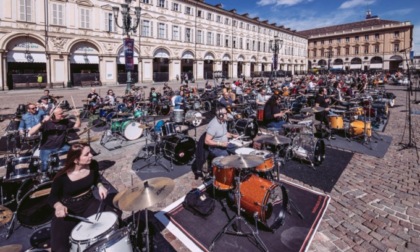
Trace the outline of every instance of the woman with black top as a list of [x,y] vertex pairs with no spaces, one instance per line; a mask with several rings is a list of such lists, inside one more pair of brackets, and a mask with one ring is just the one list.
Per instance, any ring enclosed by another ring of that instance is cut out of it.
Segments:
[[[93,159],[89,145],[79,144],[75,144],[69,149],[65,166],[62,170],[58,172],[53,181],[50,195],[48,200],[50,205],[55,209],[55,214],[51,223],[51,247],[52,251],[70,251],[69,237],[73,229],[79,222],[78,220],[67,216],[69,214],[85,217],[88,217],[96,213],[101,202],[93,196],[92,188],[97,187],[101,201],[106,198],[108,191],[102,183],[98,168],[98,163]],[[111,207],[103,206],[102,211],[112,211]]]

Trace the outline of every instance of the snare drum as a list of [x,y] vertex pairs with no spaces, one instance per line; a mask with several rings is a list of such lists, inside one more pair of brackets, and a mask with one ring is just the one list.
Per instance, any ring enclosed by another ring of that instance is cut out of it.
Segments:
[[48,159],[49,170],[52,171],[58,171],[62,169],[65,165],[65,164],[67,157],[68,150],[64,150],[66,151],[62,151],[51,153]]
[[240,155],[246,155],[250,154],[255,151],[256,151],[255,149],[246,147],[242,147],[240,148],[239,148],[235,150],[235,154]]
[[270,151],[264,150],[256,150],[250,153],[252,155],[256,155],[262,157],[264,160],[265,161],[254,169],[258,172],[266,172],[271,171],[274,167],[274,155]]
[[176,130],[176,126],[174,122],[167,122],[169,121],[165,122],[163,126],[162,127],[162,132],[163,136],[171,136],[177,134]]
[[328,117],[331,129],[343,129],[344,127],[344,121],[342,116],[335,115],[331,115]]
[[271,229],[275,229],[282,225],[284,218],[284,212],[282,212],[283,206],[282,206],[284,194],[278,184],[253,174],[252,174],[243,181],[240,188],[241,198],[241,207],[248,215],[253,216],[256,212],[258,215],[258,220],[267,227]]
[[4,180],[5,181],[16,181],[27,178],[36,176],[41,163],[40,159],[36,157],[26,156],[28,157],[18,157],[8,160],[7,159],[6,167],[7,171],[6,172],[6,176]]
[[221,156],[213,159],[212,163],[213,177],[214,177],[213,184],[216,189],[224,191],[233,189],[234,187],[234,171],[235,171],[233,167],[226,167],[222,166],[220,162],[220,161],[225,157]]
[[109,235],[88,247],[84,252],[95,252],[99,251],[116,252],[125,252],[134,251],[131,243],[130,236],[130,230],[127,226],[123,228],[118,230]]
[[70,242],[71,246],[70,251],[73,252],[84,251],[90,246],[102,239],[106,237],[113,232],[118,229],[118,218],[116,214],[112,212],[102,212],[98,221],[95,220],[96,214],[89,217],[88,216],[88,220],[93,222],[96,224],[85,223],[87,222],[81,222],[73,228],[70,238]]
[[140,127],[140,123],[132,120],[128,120],[123,122],[122,121],[119,132],[128,140],[135,140],[141,137],[143,132],[143,128]]
[[184,121],[184,110],[182,109],[174,109],[173,112],[173,121],[176,123],[183,123]]
[[[364,133],[365,127],[365,122],[363,121],[357,120],[350,123],[350,134],[354,136],[362,135]],[[369,137],[373,136],[372,135],[371,126],[371,122],[367,121],[366,124],[366,135]]]

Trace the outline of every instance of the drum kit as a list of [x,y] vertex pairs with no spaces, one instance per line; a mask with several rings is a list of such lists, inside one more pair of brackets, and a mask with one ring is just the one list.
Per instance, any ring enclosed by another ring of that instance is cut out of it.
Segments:
[[[224,192],[228,192],[233,204],[236,209],[236,214],[223,228],[215,237],[212,242],[210,247],[210,251],[214,250],[215,243],[225,234],[244,236],[255,240],[255,245],[265,251],[269,250],[259,236],[259,224],[274,232],[284,223],[286,210],[288,211],[288,198],[286,189],[280,184],[279,179],[276,180],[264,178],[264,174],[271,173],[275,169],[279,172],[279,167],[275,165],[274,155],[268,151],[262,151],[244,147],[236,150],[236,155],[217,157],[212,160],[213,182],[213,188]],[[255,227],[253,228],[241,214],[241,211],[254,220]],[[242,223],[248,229],[248,233],[242,230]]]

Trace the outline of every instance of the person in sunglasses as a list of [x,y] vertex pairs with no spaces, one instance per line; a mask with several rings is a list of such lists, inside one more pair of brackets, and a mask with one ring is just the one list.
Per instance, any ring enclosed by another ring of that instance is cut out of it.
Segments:
[[20,135],[21,135],[25,136],[26,132],[30,130],[32,127],[41,122],[45,114],[45,111],[41,109],[37,109],[39,108],[33,103],[28,103],[27,106],[27,111],[28,112],[23,115],[18,128]]

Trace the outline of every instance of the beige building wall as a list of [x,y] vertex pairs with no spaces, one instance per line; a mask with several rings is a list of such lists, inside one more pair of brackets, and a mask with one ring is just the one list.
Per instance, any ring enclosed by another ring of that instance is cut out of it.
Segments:
[[[138,78],[135,82],[153,82],[156,64],[161,56],[168,60],[168,80],[175,80],[183,71],[183,60],[191,56],[193,74],[197,80],[206,78],[205,65],[212,64],[212,71],[221,71],[223,57],[227,55],[229,62],[228,74],[230,78],[237,78],[239,73],[251,76],[251,61],[254,65],[253,72],[271,71],[273,54],[269,48],[269,42],[277,34],[284,42],[279,54],[279,69],[294,71],[307,71],[307,39],[296,34],[296,32],[247,14],[238,14],[235,10],[227,11],[218,6],[212,6],[201,1],[139,0],[131,3],[131,13],[134,18],[134,6],[141,6],[141,22],[135,33],[130,34],[135,41]],[[112,7],[117,6],[121,9],[122,0],[109,1],[89,0],[32,0],[28,1],[0,0],[0,69],[1,73],[0,84],[5,90],[10,79],[10,62],[28,64],[24,61],[28,54],[35,55],[33,63],[44,64],[47,71],[48,83],[63,82],[67,84],[73,74],[71,71],[73,64],[83,64],[96,65],[103,85],[113,85],[117,83],[118,71],[117,63],[121,64],[123,31],[115,25]],[[238,72],[237,66],[240,55],[243,59],[244,67]],[[22,47],[12,49],[11,45],[18,41]],[[121,24],[122,16],[120,11],[117,23]],[[190,29],[190,38],[186,38],[187,29]],[[43,53],[44,57],[34,54]],[[22,1],[28,6],[21,6]],[[36,49],[31,47],[37,45]],[[163,6],[159,7],[160,2]]]

